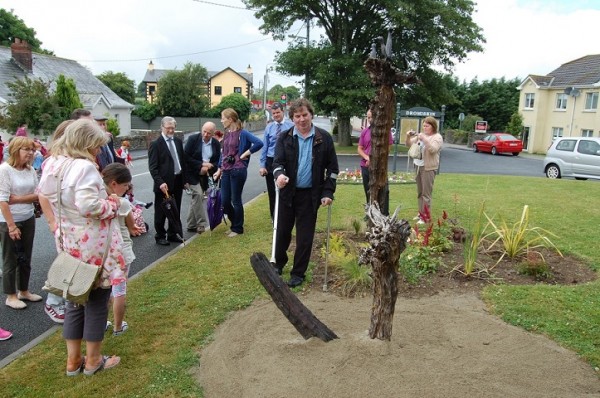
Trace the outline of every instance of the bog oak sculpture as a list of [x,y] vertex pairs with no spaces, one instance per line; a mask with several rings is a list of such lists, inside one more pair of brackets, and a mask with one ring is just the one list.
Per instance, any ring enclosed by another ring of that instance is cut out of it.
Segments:
[[250,259],[251,265],[259,280],[271,297],[276,305],[305,340],[313,337],[317,337],[325,342],[338,338],[337,335],[324,324],[305,306],[301,302],[277,273],[269,261],[263,253],[254,253]]
[[373,117],[371,128],[371,148],[369,174],[370,203],[365,206],[370,228],[366,235],[371,246],[362,250],[359,260],[360,264],[371,266],[373,271],[373,300],[369,333],[371,339],[391,340],[394,310],[398,292],[398,281],[397,266],[400,255],[406,249],[406,242],[412,229],[407,221],[397,219],[398,208],[391,217],[383,215],[380,211],[379,203],[383,203],[388,175],[389,138],[395,101],[394,86],[419,82],[414,74],[404,72],[392,65],[392,33],[388,33],[387,41],[384,45],[382,37],[377,38],[381,49],[381,56],[377,55],[377,44],[373,43],[370,55],[364,65],[371,81],[378,89],[370,105]]

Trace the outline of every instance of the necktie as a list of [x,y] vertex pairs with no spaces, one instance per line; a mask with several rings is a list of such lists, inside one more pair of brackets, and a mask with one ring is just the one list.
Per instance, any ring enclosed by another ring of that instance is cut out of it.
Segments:
[[174,143],[172,138],[168,138],[167,141],[170,153],[174,163],[174,166],[175,174],[179,174],[181,172],[181,168],[179,164]]
[[279,123],[275,123],[277,124],[276,131],[276,138],[277,138],[281,131],[281,124]]

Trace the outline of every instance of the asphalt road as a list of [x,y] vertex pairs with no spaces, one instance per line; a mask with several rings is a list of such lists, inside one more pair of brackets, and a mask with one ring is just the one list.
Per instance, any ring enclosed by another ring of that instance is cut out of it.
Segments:
[[[446,147],[442,153],[440,169],[440,173],[489,174],[543,177],[541,158],[534,158],[523,156],[515,157],[508,155],[495,156]],[[13,332],[13,337],[9,340],[0,342],[0,367],[5,365],[29,347],[34,345],[48,333],[52,333],[57,326],[44,313],[44,301],[37,303],[29,303],[25,310],[14,310],[4,305],[0,305],[0,326]],[[56,255],[55,245],[44,218],[37,219],[30,283],[30,291],[46,296],[41,290],[47,275],[48,268]],[[134,250],[137,257],[131,267],[130,275],[136,274],[177,247],[173,244],[167,247],[156,245],[154,241],[153,224],[154,207],[144,211],[144,218],[150,226],[150,232],[134,239]],[[153,201],[152,180],[148,171],[147,158],[135,160],[132,170],[135,198],[142,201]],[[258,175],[258,164],[259,158],[258,154],[251,157],[247,181],[243,193],[243,202],[246,203],[265,191],[265,180]],[[410,170],[411,166],[407,162],[407,156],[389,157],[389,170],[393,171],[396,163],[396,170],[400,172]],[[359,155],[338,156],[340,170],[359,168]],[[181,213],[184,224],[189,207],[189,196],[184,194]],[[317,119],[314,123],[330,131],[330,122],[326,119]],[[185,239],[194,235],[184,231]],[[257,132],[258,136],[262,137],[262,132]]]

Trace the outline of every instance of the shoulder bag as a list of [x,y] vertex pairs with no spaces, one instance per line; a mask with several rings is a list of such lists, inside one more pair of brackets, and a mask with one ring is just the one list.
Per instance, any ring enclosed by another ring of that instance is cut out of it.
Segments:
[[[63,241],[61,217],[61,211],[62,205],[61,196],[61,185],[66,167],[64,165],[57,182],[58,211],[59,223],[59,239],[60,251],[50,267],[45,285],[42,290],[64,297],[64,299],[83,306],[88,300],[89,296],[102,269],[102,266],[92,265],[72,256],[64,250]],[[103,256],[102,265],[106,260],[110,245],[110,241],[112,233],[112,222],[110,222],[107,239],[106,248]]]
[[417,141],[416,143],[412,144],[409,149],[408,152],[408,156],[413,159],[421,159],[422,157],[421,151],[421,147]]

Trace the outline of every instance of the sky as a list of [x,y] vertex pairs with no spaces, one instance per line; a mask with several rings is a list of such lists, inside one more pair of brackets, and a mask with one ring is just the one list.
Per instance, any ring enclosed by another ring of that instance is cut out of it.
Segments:
[[[156,69],[181,69],[186,62],[200,63],[210,71],[219,71],[228,67],[244,73],[249,64],[253,68],[255,88],[262,87],[266,70],[272,66],[275,53],[287,49],[287,43],[273,40],[259,31],[260,21],[256,19],[251,11],[245,10],[241,0],[173,0],[169,1],[149,0],[104,0],[100,2],[84,2],[80,0],[0,0],[0,7],[11,10],[30,27],[34,28],[43,48],[53,51],[56,56],[75,60],[91,69],[95,75],[105,71],[124,72],[138,84],[143,78],[151,59]],[[482,29],[485,37],[484,52],[470,54],[465,62],[456,66],[453,72],[459,79],[469,81],[476,78],[480,81],[504,77],[508,79],[523,78],[530,74],[545,75],[565,63],[589,54],[600,54],[597,26],[600,19],[600,0],[475,0],[477,10],[473,18]],[[269,72],[268,89],[275,84],[300,86],[300,77],[288,77]],[[303,37],[307,32],[300,21],[291,28],[288,34]],[[310,33],[311,40],[317,38],[317,29]]]

